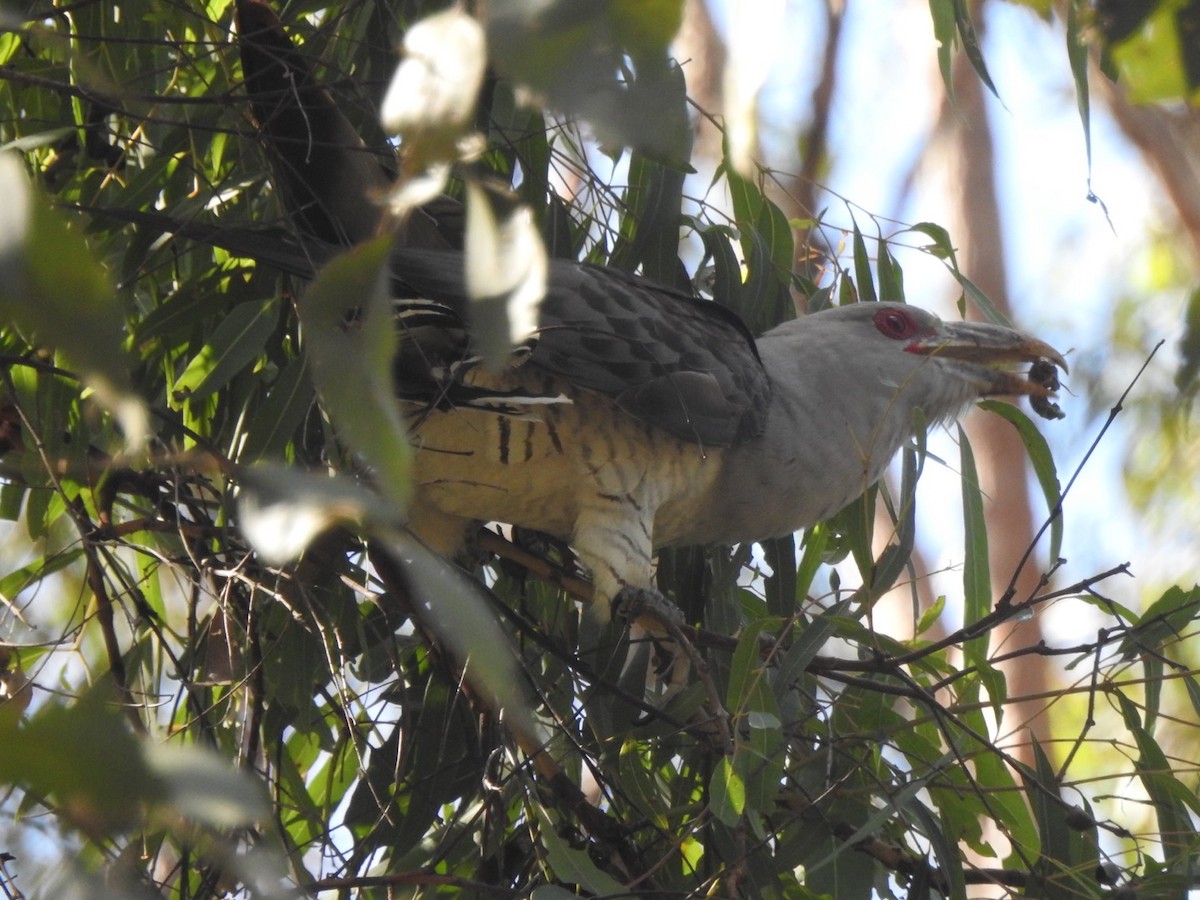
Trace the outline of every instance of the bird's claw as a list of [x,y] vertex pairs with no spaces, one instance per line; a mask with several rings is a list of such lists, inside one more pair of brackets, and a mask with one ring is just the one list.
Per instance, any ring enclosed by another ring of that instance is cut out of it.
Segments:
[[682,613],[678,607],[657,591],[639,588],[625,587],[613,601],[613,612],[628,622],[633,622],[646,618],[661,626],[657,633],[661,635],[669,634],[672,629],[682,627],[685,621]]
[[614,609],[631,624],[631,631],[639,627],[652,641],[656,650],[656,674],[667,687],[661,699],[662,704],[668,702],[682,690],[694,675],[703,685],[706,711],[699,716],[700,733],[715,751],[722,754],[731,753],[732,743],[730,735],[728,714],[721,704],[720,695],[703,659],[688,635],[684,615],[678,608],[657,591],[626,587],[614,601]]

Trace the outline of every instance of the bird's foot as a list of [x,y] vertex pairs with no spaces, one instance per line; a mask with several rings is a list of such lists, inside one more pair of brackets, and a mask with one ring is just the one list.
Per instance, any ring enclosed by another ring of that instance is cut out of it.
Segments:
[[724,754],[732,751],[732,741],[727,713],[722,705],[719,692],[706,663],[692,640],[683,613],[658,591],[626,587],[614,599],[614,610],[630,623],[631,640],[643,635],[652,641],[655,648],[654,672],[667,687],[658,701],[663,705],[677,695],[689,682],[692,675],[703,685],[705,697],[704,711],[698,718],[698,725],[705,738],[717,752]]
[[673,627],[682,627],[685,621],[681,610],[658,591],[644,588],[624,587],[613,600],[613,612],[630,622],[634,622],[646,618],[661,625],[663,634]]

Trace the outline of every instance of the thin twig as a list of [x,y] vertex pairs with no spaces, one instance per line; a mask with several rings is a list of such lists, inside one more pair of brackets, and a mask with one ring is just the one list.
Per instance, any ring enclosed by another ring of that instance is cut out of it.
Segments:
[[1075,469],[1066,486],[1061,492],[1057,502],[1035,534],[1032,540],[1015,567],[1009,585],[996,604],[997,609],[1010,606],[1016,591],[1016,585],[1019,575],[1030,558],[1041,538],[1055,520],[1062,516],[1064,502],[1108,430],[1122,410],[1129,395],[1165,341],[1161,339],[1155,346],[1109,412],[1106,420]]

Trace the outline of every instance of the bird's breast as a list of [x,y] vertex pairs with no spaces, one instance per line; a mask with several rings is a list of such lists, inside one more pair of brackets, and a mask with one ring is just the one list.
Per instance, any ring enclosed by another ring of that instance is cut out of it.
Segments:
[[[525,391],[564,397],[570,402],[529,406],[520,416],[473,408],[413,412],[411,417],[417,504],[430,504],[442,512],[462,518],[517,524],[572,541],[582,510],[611,509],[613,518],[634,521],[653,531],[656,545],[660,527],[669,527],[674,535],[688,531],[687,513],[707,493],[719,469],[720,451],[709,451],[631,417],[606,397],[534,371],[509,374],[490,385],[497,389]],[[660,518],[665,506],[674,513],[665,525]]]

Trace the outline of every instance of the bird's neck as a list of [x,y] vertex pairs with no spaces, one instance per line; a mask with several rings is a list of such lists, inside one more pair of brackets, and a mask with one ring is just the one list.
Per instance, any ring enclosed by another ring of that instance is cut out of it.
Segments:
[[789,534],[834,514],[880,478],[893,455],[912,434],[915,418],[910,393],[893,384],[889,374],[865,361],[840,358],[836,346],[819,344],[797,347],[794,340],[774,339],[768,334],[759,345],[771,381],[772,393],[764,435],[726,452],[714,526],[731,534],[755,534],[757,540]]

